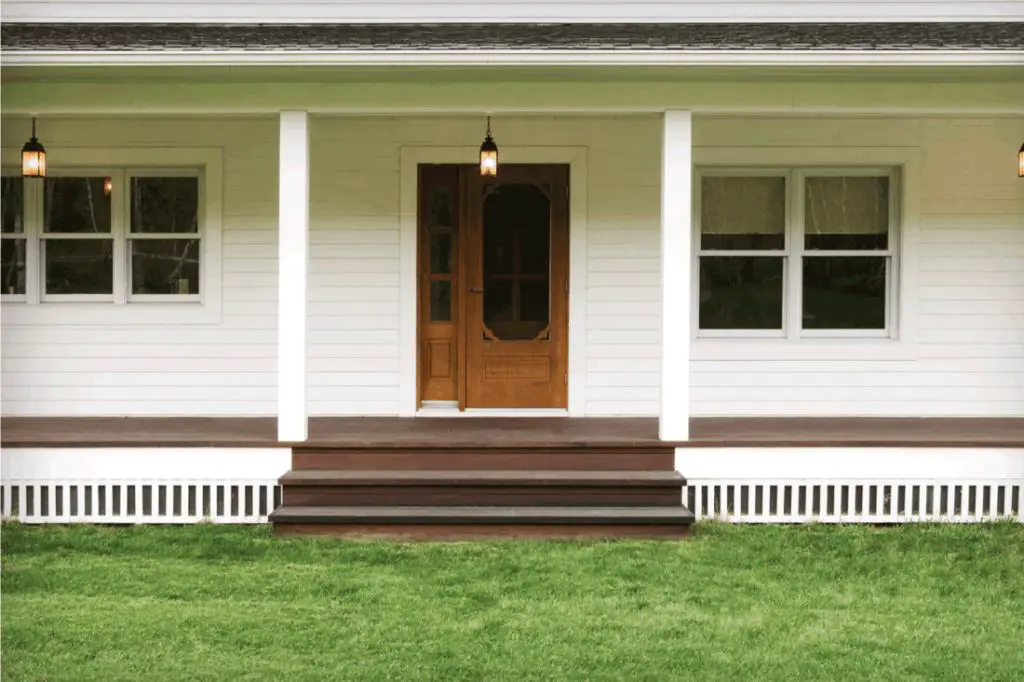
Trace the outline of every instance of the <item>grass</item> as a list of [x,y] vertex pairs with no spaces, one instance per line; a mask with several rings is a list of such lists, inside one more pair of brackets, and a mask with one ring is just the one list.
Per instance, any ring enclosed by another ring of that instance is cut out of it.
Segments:
[[601,542],[561,543],[521,542],[418,544],[274,539],[264,527],[129,528],[4,526],[1,534],[3,566],[3,680],[161,680],[673,680],[1018,680],[1024,667],[1024,525],[1003,523],[983,526],[810,527],[699,526],[698,538],[688,543]]

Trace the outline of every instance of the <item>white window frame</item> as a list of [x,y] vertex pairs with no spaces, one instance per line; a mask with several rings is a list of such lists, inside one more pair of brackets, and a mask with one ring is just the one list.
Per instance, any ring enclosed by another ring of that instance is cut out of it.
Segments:
[[[9,294],[0,290],[0,302],[23,303],[29,300],[29,295],[33,285],[33,263],[38,261],[38,254],[34,252],[34,245],[30,233],[30,227],[35,219],[34,214],[34,204],[29,195],[30,191],[29,183],[25,183],[23,179],[22,192],[23,214],[22,226],[23,230],[21,233],[4,233],[0,239],[5,240],[25,240],[25,293],[19,294]],[[0,174],[4,177],[21,177],[20,169],[6,168],[0,169]]]
[[[697,308],[696,338],[785,338],[791,340],[806,338],[896,338],[895,305],[898,300],[898,250],[895,246],[898,239],[898,172],[892,168],[839,167],[831,168],[710,168],[698,168],[695,173],[694,205],[694,304]],[[804,204],[806,181],[808,177],[886,177],[889,182],[889,197],[888,250],[804,250],[805,225]],[[702,180],[706,177],[782,177],[785,182],[785,203],[784,248],[780,250],[706,250],[701,247],[701,224]],[[802,320],[803,258],[828,256],[887,257],[886,281],[885,326],[881,329],[804,329]],[[781,328],[777,329],[700,329],[699,324],[699,274],[701,257],[775,257],[783,260]]]
[[[119,238],[115,238],[115,283],[113,300],[106,296],[99,300],[88,300],[88,295],[70,295],[43,299],[41,255],[38,232],[41,228],[42,183],[30,179],[25,183],[26,223],[38,231],[28,237],[26,272],[26,296],[2,296],[4,325],[158,325],[173,324],[217,325],[222,321],[222,265],[221,260],[223,188],[223,150],[211,147],[95,148],[53,146],[48,151],[48,174],[53,176],[74,174],[97,175],[104,173],[112,178],[115,202],[126,207],[129,200],[125,182],[130,175],[147,176],[197,174],[200,187],[200,294],[136,295],[129,300],[128,262],[126,237],[128,214],[124,208],[112,207],[114,229]],[[2,151],[3,174],[20,174],[20,148],[4,147]]]
[[[32,205],[31,214],[36,217],[33,221],[26,220],[26,231],[37,244],[36,250],[37,256],[32,263],[26,263],[27,274],[35,280],[39,293],[38,300],[43,303],[62,302],[116,302],[119,282],[119,215],[116,207],[117,195],[116,187],[111,191],[110,221],[110,232],[93,233],[85,232],[58,232],[48,233],[44,232],[45,208],[44,187],[45,180],[26,180],[26,188],[32,187]],[[112,247],[112,288],[110,294],[51,294],[46,291],[45,252],[47,242],[63,240],[110,240]],[[115,176],[118,172],[112,168],[66,168],[48,169],[47,178],[102,178]],[[30,214],[27,206],[26,215]]]
[[[712,336],[698,333],[699,276],[697,256],[699,240],[693,250],[691,329],[694,340],[691,346],[691,359],[695,361],[914,361],[919,357],[918,330],[918,274],[922,153],[918,147],[802,147],[798,146],[730,147],[694,146],[694,230],[699,236],[700,174],[710,169],[728,170],[740,175],[757,171],[805,169],[812,175],[829,171],[879,170],[894,171],[897,178],[892,206],[897,218],[897,228],[890,243],[897,266],[892,270],[887,331],[885,335],[848,335],[846,330],[836,330],[837,334],[804,333],[792,338],[775,333],[774,337],[745,333]],[[791,305],[784,311],[785,321],[800,311]],[[789,322],[785,330],[799,329]]]
[[[205,250],[204,183],[201,169],[192,168],[172,169],[153,169],[131,168],[123,172],[123,188],[122,209],[124,217],[124,265],[125,269],[124,293],[129,303],[144,302],[169,302],[178,303],[201,302],[205,290],[204,271]],[[132,233],[131,228],[131,195],[130,188],[132,179],[137,177],[150,178],[168,177],[172,178],[195,177],[198,183],[198,210],[197,231],[193,233]],[[133,281],[131,252],[129,247],[132,240],[199,240],[200,276],[198,294],[133,294],[131,290]]]

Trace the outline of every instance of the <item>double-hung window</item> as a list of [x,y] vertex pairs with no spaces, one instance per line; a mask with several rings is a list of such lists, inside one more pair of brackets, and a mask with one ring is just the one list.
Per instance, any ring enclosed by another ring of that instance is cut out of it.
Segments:
[[203,202],[200,172],[191,170],[166,171],[121,169],[55,170],[46,179],[27,179],[7,175],[2,178],[3,299],[33,303],[86,301],[122,303],[138,301],[200,301],[203,254]]
[[837,169],[793,168],[785,169],[702,169],[697,172],[697,336],[806,338],[811,337],[895,337],[897,252],[896,173],[888,169]]

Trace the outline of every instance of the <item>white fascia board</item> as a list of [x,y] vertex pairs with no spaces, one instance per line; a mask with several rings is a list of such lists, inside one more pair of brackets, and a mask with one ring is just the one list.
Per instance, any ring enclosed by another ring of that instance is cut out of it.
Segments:
[[981,50],[963,51],[941,50],[841,50],[827,51],[775,50],[682,50],[587,50],[472,50],[430,51],[397,50],[381,51],[347,50],[275,50],[259,51],[227,50],[97,51],[8,51],[0,57],[0,63],[6,66],[56,65],[75,66],[161,65],[166,66],[211,65],[335,65],[339,66],[410,65],[434,66],[453,65],[549,66],[702,65],[775,66],[797,65],[818,66],[934,66],[957,65],[984,66],[1024,66],[1024,50]]

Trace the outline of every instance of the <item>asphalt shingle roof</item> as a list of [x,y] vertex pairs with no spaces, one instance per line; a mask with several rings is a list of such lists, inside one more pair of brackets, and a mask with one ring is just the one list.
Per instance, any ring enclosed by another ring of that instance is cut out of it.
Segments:
[[180,24],[48,24],[4,23],[0,29],[4,51],[83,51],[154,52],[170,50],[240,50],[257,52],[270,50],[425,51],[474,50],[563,50],[596,51],[692,50],[711,51],[756,50],[948,50],[959,51],[986,50],[1006,51],[1024,49],[1024,22],[959,22],[951,23],[846,23],[582,24],[254,24],[250,25]]

